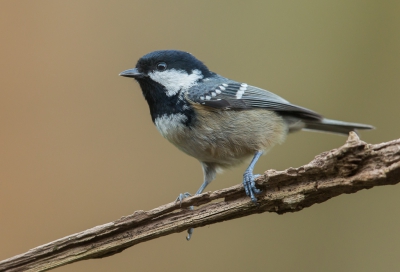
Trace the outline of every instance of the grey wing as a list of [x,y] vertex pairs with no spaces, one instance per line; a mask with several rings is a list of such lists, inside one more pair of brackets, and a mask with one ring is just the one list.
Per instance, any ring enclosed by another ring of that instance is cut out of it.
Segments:
[[201,104],[205,106],[226,110],[240,110],[261,108],[278,112],[279,113],[284,116],[312,120],[321,120],[324,118],[317,113],[308,109],[294,105],[274,93],[244,83],[240,83],[221,77],[214,80],[204,81],[202,84],[196,85],[189,89],[187,94],[187,98],[195,103]]

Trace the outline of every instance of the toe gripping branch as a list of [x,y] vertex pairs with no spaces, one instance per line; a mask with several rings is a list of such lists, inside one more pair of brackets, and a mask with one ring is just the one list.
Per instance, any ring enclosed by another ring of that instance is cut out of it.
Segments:
[[253,172],[255,164],[263,153],[262,151],[257,151],[254,156],[250,164],[243,175],[243,184],[246,194],[246,195],[250,197],[253,203],[257,203],[257,199],[255,196],[256,194],[260,194],[262,191],[256,188],[255,183],[255,178],[256,178],[261,175],[254,175]]
[[[255,178],[256,178],[261,175],[254,175],[253,172],[254,167],[256,163],[260,157],[263,153],[262,151],[257,151],[254,156],[250,164],[243,175],[243,184],[246,194],[246,195],[250,197],[253,203],[257,203],[257,199],[255,195],[259,194],[262,192],[261,190],[256,188],[255,183]],[[190,196],[191,196],[191,194],[187,192],[185,193],[181,193],[176,200],[182,202],[182,200]],[[196,195],[201,193],[210,181],[206,180],[202,185],[198,191],[197,190]],[[194,228],[190,228],[187,232],[188,234],[186,238],[188,241],[191,239],[193,232]],[[191,205],[188,209],[192,210],[195,208]]]
[[[191,196],[191,194],[187,192],[183,193],[179,194],[179,195],[176,200],[177,201],[181,202],[179,203],[181,204],[183,200],[184,199]],[[187,230],[188,236],[187,234],[186,240],[188,241],[190,240],[193,233],[194,228],[191,228]],[[192,206],[190,206],[189,209],[192,210],[195,208]]]

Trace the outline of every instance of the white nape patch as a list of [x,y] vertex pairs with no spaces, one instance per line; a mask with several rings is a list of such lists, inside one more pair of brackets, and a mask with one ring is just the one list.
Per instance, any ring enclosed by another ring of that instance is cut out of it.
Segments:
[[183,114],[179,113],[175,114],[173,114],[167,115],[165,114],[160,117],[155,118],[155,124],[158,130],[161,134],[163,137],[167,138],[170,136],[172,136],[177,133],[182,133],[185,126],[184,122],[187,121],[187,117]]
[[247,89],[247,85],[248,86],[246,83],[242,83],[240,88],[239,89],[236,94],[236,98],[239,99],[243,98],[242,97],[242,96]]
[[193,70],[191,74],[188,74],[186,71],[173,69],[168,69],[164,71],[153,71],[148,74],[151,79],[155,81],[164,86],[167,90],[167,96],[172,96],[177,94],[181,90],[186,90],[195,85],[198,80],[203,78],[201,71],[197,69]]

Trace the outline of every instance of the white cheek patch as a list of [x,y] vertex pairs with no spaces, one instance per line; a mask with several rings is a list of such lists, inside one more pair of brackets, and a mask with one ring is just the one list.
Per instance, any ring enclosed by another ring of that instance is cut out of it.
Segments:
[[151,79],[160,84],[164,86],[167,90],[167,96],[172,96],[177,94],[181,90],[186,90],[195,85],[198,80],[203,78],[201,71],[196,69],[189,75],[186,71],[173,69],[162,71],[155,71],[148,74]]
[[182,133],[185,126],[184,122],[187,121],[187,117],[183,114],[179,113],[175,114],[173,114],[167,115],[165,114],[160,117],[155,118],[155,124],[158,130],[162,135],[163,137],[168,138],[172,136],[177,133],[181,132]]

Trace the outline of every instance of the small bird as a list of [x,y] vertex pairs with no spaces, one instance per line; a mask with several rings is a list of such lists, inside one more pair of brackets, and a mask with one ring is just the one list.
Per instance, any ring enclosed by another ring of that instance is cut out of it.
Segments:
[[[257,202],[256,195],[262,192],[254,186],[257,175],[253,175],[253,169],[260,156],[265,153],[276,144],[282,143],[288,133],[303,130],[311,130],[342,134],[346,134],[357,129],[373,129],[370,125],[346,122],[328,119],[313,111],[293,104],[273,93],[260,88],[226,78],[209,70],[205,65],[191,54],[186,52],[175,50],[162,50],[149,53],[139,59],[135,68],[121,72],[120,76],[134,78],[139,84],[148,103],[152,120],[160,133],[180,150],[197,159],[202,165],[204,181],[195,194],[201,194],[206,187],[215,177],[220,170],[235,166],[252,157],[250,164],[243,176],[243,185],[246,193],[253,202]],[[180,201],[191,194],[186,193],[178,195]],[[192,229],[190,229],[187,239],[191,238]]]

